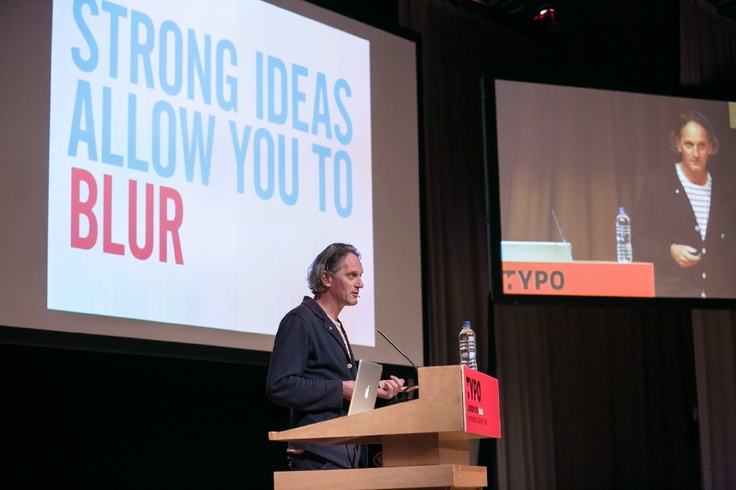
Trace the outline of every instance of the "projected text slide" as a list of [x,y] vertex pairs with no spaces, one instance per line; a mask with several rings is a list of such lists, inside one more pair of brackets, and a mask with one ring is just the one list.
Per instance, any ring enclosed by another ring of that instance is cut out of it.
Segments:
[[[259,1],[219,0],[213,2],[56,0],[53,9],[49,166],[48,309],[273,335],[281,316],[307,295],[306,268],[319,251],[334,240],[352,243],[362,252],[367,286],[373,281],[373,220],[371,152],[370,45],[365,40]],[[374,301],[371,287],[364,288],[359,305],[343,312],[353,343],[373,346]]]

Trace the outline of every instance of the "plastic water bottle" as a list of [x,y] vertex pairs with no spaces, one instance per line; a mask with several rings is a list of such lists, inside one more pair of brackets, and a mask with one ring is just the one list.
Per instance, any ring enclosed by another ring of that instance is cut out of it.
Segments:
[[467,366],[477,371],[476,350],[476,339],[474,331],[472,330],[470,321],[463,321],[461,330],[459,334],[459,348],[461,365]]
[[633,258],[631,239],[631,222],[629,217],[625,212],[624,207],[620,207],[616,219],[616,229],[617,259],[618,263],[631,263]]

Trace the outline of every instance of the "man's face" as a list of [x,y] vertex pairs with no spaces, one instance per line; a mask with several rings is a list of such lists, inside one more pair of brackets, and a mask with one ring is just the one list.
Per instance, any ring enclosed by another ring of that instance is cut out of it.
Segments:
[[682,164],[686,166],[686,169],[693,173],[700,173],[705,172],[708,158],[711,156],[713,149],[706,130],[703,126],[696,122],[691,121],[684,126],[681,130],[680,136],[677,141],[677,148],[682,157]]
[[337,273],[333,276],[326,274],[323,280],[329,287],[327,292],[340,307],[357,305],[360,289],[364,287],[361,277],[363,273],[362,264],[355,254],[350,253],[342,259],[340,268]]

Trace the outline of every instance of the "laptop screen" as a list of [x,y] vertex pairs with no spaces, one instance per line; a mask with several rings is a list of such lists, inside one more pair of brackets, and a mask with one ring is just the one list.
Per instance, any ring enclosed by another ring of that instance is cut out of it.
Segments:
[[358,372],[356,378],[353,394],[347,415],[351,415],[371,410],[375,407],[375,403],[377,396],[377,391],[382,372],[382,365],[361,359],[358,365]]

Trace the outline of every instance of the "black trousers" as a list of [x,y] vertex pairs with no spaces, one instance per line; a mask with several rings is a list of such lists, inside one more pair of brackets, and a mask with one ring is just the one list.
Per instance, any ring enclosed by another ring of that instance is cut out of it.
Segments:
[[[346,467],[337,464],[323,457],[305,450],[301,454],[287,452],[287,462],[290,470],[317,470],[340,469],[346,469]],[[350,456],[355,468],[364,468],[368,466],[366,446],[354,446],[355,450],[355,454]]]
[[287,460],[288,466],[290,470],[295,470],[299,471],[306,470],[317,470],[340,469],[344,469],[344,468],[320,456],[305,450],[302,454],[287,454]]

